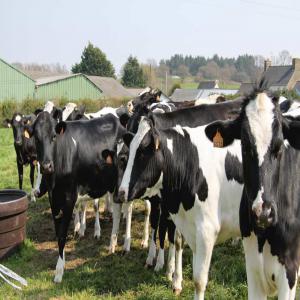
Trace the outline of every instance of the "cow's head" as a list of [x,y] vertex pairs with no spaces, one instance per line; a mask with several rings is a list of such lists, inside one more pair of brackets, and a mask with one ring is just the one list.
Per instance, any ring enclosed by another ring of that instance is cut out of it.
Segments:
[[300,150],[300,140],[296,137],[300,132],[300,122],[296,121],[291,121],[282,116],[278,103],[278,99],[267,94],[262,86],[245,99],[240,115],[235,120],[229,121],[217,121],[207,126],[205,131],[208,138],[218,144],[225,147],[229,145],[236,139],[241,139],[245,187],[246,194],[257,226],[261,228],[266,228],[276,224],[278,219],[278,200],[276,194],[279,176],[285,176],[279,173],[280,160],[285,150],[284,140],[287,139],[291,146]]
[[149,108],[151,104],[159,102],[162,93],[160,90],[156,89],[152,89],[149,87],[148,87],[138,95],[139,96],[128,102],[127,107],[127,108],[130,114],[134,113],[135,111],[141,107],[145,107]]
[[78,106],[77,104],[73,103],[69,103],[63,108],[62,113],[62,121],[70,121],[79,120],[84,116],[85,110],[85,105],[82,105]]
[[41,168],[41,172],[44,174],[52,174],[54,171],[54,157],[56,145],[56,138],[57,134],[63,134],[65,129],[65,122],[58,123],[48,112],[44,111],[37,116],[35,121],[32,126],[28,126],[27,129],[30,134],[30,136],[34,136],[36,145],[37,154],[37,158],[40,164]]
[[21,147],[23,143],[24,138],[29,138],[29,134],[26,129],[25,126],[31,124],[34,120],[33,116],[30,115],[26,116],[22,114],[18,113],[15,113],[12,118],[11,120],[7,119],[4,122],[7,127],[12,127],[13,131],[14,139],[14,145],[17,147]]
[[126,168],[119,190],[118,200],[121,202],[128,201],[142,197],[145,193],[147,188],[153,187],[159,180],[163,165],[163,158],[160,146],[160,138],[158,132],[156,131],[153,120],[143,117],[139,125],[138,130],[135,136],[129,133],[125,134],[123,138],[125,143],[129,148],[129,156]]

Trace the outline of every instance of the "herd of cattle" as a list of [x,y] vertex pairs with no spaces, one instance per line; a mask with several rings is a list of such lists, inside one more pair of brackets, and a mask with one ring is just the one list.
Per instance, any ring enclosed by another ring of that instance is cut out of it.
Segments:
[[[86,200],[93,199],[96,216],[94,237],[100,238],[98,199],[106,194],[106,209],[113,212],[113,225],[109,250],[112,254],[116,248],[121,212],[126,216],[126,231],[123,249],[130,252],[131,233],[132,199],[144,199],[146,207],[143,247],[148,247],[149,218],[152,232],[146,264],[152,266],[156,260],[155,271],[161,270],[164,265],[164,239],[168,231],[169,253],[167,263],[167,277],[171,281],[176,295],[182,290],[182,259],[183,243],[187,242],[193,253],[193,278],[195,286],[195,299],[203,299],[208,279],[209,268],[214,245],[230,238],[242,237],[245,255],[248,287],[248,299],[265,299],[269,296],[278,294],[278,299],[295,299],[296,288],[300,261],[300,152],[300,103],[271,95],[267,90],[266,83],[262,80],[249,96],[226,102],[223,98],[214,99],[213,104],[203,104],[186,107],[180,107],[163,96],[160,91],[148,88],[124,107],[116,108],[105,108],[96,113],[85,114],[84,108],[70,102],[62,109],[55,107],[52,102],[47,102],[44,108],[31,115],[16,113],[7,122],[13,129],[20,188],[23,180],[23,166],[30,163],[31,200],[48,193],[58,244],[59,252],[54,281],[61,282],[64,270],[65,258],[64,249],[69,225],[75,210],[75,232],[84,236]],[[159,238],[159,249],[157,257],[156,238],[158,232]],[[36,166],[38,173],[34,187],[34,172]]]

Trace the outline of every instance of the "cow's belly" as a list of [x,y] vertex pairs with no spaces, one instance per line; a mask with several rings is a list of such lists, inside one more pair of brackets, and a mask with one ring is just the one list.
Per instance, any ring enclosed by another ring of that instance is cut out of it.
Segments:
[[239,211],[240,203],[243,189],[243,185],[238,183],[234,181],[229,181],[229,182],[225,179],[227,182],[221,186],[219,208],[219,217],[221,220],[221,226],[219,234],[218,233],[217,243],[221,243],[231,238],[240,237]]
[[[181,204],[177,213],[175,214],[170,214],[173,221],[177,228],[184,237],[187,243],[191,249],[195,254],[196,250],[196,239],[203,235],[202,233],[207,231],[211,232],[218,233],[220,227],[219,225],[220,223],[218,219],[217,211],[210,206],[208,202],[201,202],[196,198],[194,206],[190,209],[186,211]],[[214,235],[208,237],[205,233],[206,238],[210,238],[215,239]]]

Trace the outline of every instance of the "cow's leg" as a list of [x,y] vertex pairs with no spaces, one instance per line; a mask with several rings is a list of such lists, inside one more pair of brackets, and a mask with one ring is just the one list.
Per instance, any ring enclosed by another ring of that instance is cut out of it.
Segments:
[[81,211],[81,217],[80,228],[78,233],[80,237],[84,237],[85,232],[86,228],[86,214],[87,198],[88,198],[86,195],[82,197],[80,209]]
[[94,203],[95,219],[94,236],[94,238],[99,239],[101,234],[100,220],[99,211],[99,199],[97,198],[98,199],[94,199]]
[[209,226],[209,224],[200,232],[196,233],[196,250],[193,254],[193,277],[195,288],[195,293],[194,300],[204,300],[205,291],[208,280],[208,276],[211,259],[213,249],[216,239],[216,234],[217,230],[216,230],[215,226]]
[[30,180],[32,189],[31,190],[30,199],[32,202],[36,202],[36,200],[34,190],[34,176],[35,166],[31,161],[30,166]]
[[42,176],[40,170],[40,165],[38,161],[37,164],[37,175],[35,187],[32,190],[31,196],[32,202],[34,198],[35,199],[40,196],[40,189],[42,181]]
[[113,213],[113,194],[109,192],[107,192],[105,198],[105,202],[104,211],[106,212]]
[[[54,282],[59,283],[62,281],[62,277],[64,272],[65,258],[64,248],[66,241],[68,229],[72,216],[74,206],[76,201],[77,195],[77,191],[74,191],[66,193],[66,197],[63,205],[60,209],[55,211],[54,221],[58,223],[56,226],[58,229],[58,239],[59,255],[56,267],[55,274]],[[59,200],[57,198],[53,198],[53,202],[55,203]]]
[[113,226],[111,236],[110,244],[109,249],[109,253],[113,253],[115,252],[115,248],[117,244],[117,239],[119,228],[120,221],[121,215],[121,211],[122,205],[118,203],[113,202]]
[[166,234],[168,226],[168,220],[169,214],[163,202],[161,205],[161,212],[159,224],[159,243],[160,245],[157,259],[155,269],[153,270],[158,271],[159,271],[163,268],[164,264],[164,244],[166,236]]
[[143,238],[141,244],[142,248],[146,248],[148,247],[149,233],[149,221],[151,209],[151,204],[149,200],[144,200],[145,204],[145,212],[144,227],[144,231]]
[[133,202],[131,201],[129,202],[124,204],[126,213],[126,229],[124,243],[123,248],[124,252],[128,252],[130,251],[131,237],[131,228],[132,212]]
[[266,300],[267,296],[265,292],[261,283],[261,279],[260,274],[263,274],[263,259],[262,255],[258,251],[258,246],[257,239],[252,233],[251,237],[243,238],[243,245],[245,254],[246,266],[247,279],[248,291],[248,300],[257,299]]
[[176,228],[175,225],[172,220],[168,220],[168,233],[169,245],[169,249],[168,258],[166,275],[168,280],[171,281],[172,281],[174,272],[175,270],[175,232]]
[[176,229],[175,234],[175,269],[173,279],[173,290],[176,295],[178,295],[181,293],[182,289],[182,277],[183,279],[182,272],[182,262],[183,242],[184,244],[183,236]]
[[77,201],[76,201],[74,209],[75,218],[74,219],[74,235],[75,237],[78,232],[79,232],[80,228],[80,213],[81,201],[81,197],[82,196],[78,195]]
[[154,260],[156,256],[156,238],[158,226],[160,215],[160,211],[159,202],[157,198],[152,197],[150,202],[151,202],[150,220],[151,228],[151,235],[150,244],[146,261],[145,267],[149,267],[153,265]]
[[22,189],[23,179],[23,165],[17,161],[18,174],[19,180],[19,189]]
[[285,267],[283,266],[281,266],[282,271],[280,273],[280,277],[278,281],[278,300],[294,300],[296,295],[297,277],[295,273],[296,280],[294,285],[292,289],[290,289],[290,288],[287,277]]

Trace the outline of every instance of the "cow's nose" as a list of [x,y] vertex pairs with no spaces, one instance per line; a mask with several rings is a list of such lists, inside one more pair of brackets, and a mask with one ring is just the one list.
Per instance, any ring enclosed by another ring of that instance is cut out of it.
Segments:
[[269,205],[262,205],[262,207],[259,215],[257,215],[257,226],[260,227],[265,228],[272,225],[275,221],[275,212],[273,206]]
[[53,166],[51,162],[46,162],[48,163],[44,163],[41,165],[42,173],[45,174],[52,174],[54,170]]
[[115,202],[118,203],[124,203],[125,201],[125,191],[123,190],[119,190],[118,196]]

